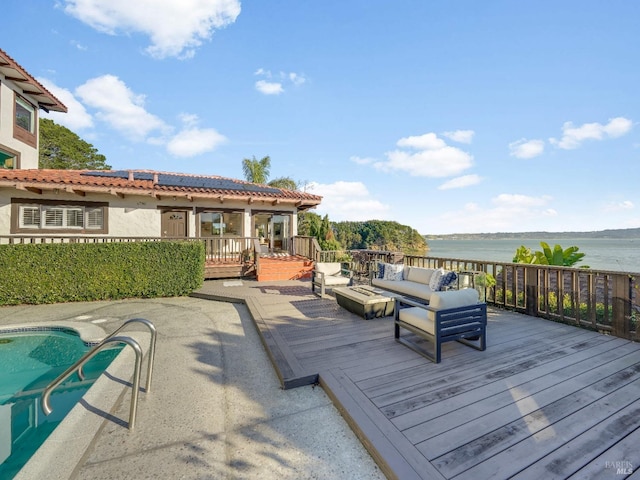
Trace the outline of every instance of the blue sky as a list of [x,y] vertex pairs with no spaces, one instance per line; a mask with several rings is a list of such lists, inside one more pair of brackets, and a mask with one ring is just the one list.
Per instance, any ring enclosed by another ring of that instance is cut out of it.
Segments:
[[114,169],[136,168],[242,178],[242,158],[271,156],[271,178],[290,176],[324,198],[317,212],[334,220],[392,219],[428,235],[465,232],[578,231],[640,227],[640,86],[640,2],[626,1],[330,0],[316,2],[293,0],[5,0],[2,7],[3,29],[1,47],[67,105],[69,113],[49,115],[94,145]]

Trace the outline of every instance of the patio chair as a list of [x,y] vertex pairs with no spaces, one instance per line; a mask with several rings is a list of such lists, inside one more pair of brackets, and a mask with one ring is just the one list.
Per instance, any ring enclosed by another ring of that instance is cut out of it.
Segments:
[[327,288],[332,288],[338,286],[349,286],[353,284],[353,273],[348,269],[343,268],[341,262],[316,262],[316,263],[312,272],[312,292],[315,292],[316,287],[320,287],[320,297],[325,298]]
[[[395,339],[436,363],[441,363],[441,348],[443,343],[451,341],[457,341],[478,350],[484,351],[486,347],[486,331],[487,319],[486,304],[478,302],[478,292],[474,289],[468,289],[433,292],[428,305],[401,297],[396,299],[394,311],[394,319]],[[405,329],[425,339],[433,345],[433,354],[400,334],[400,328]]]

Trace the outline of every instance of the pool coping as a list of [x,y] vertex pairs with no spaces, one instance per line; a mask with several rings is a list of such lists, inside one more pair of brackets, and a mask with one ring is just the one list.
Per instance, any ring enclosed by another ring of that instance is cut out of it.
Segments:
[[[113,421],[113,410],[125,394],[131,390],[130,385],[135,363],[135,354],[132,349],[125,346],[105,371],[89,389],[55,429],[43,444],[17,474],[13,480],[30,480],[34,478],[70,478],[91,445],[100,429],[106,421]],[[85,324],[70,326],[73,322],[61,321],[46,325],[50,330],[57,327],[70,328],[77,330],[83,340],[93,342],[101,340],[105,335],[105,331],[100,327]],[[148,350],[151,336],[149,332],[135,331],[127,331],[124,335],[137,341],[145,354]],[[33,330],[38,324],[14,325],[6,329],[0,328],[0,332],[20,328]],[[122,418],[122,428],[128,428],[128,418]],[[97,337],[98,332],[95,327],[102,331],[101,335]],[[142,371],[146,370],[144,361]],[[145,380],[143,372],[141,383]],[[80,327],[80,332],[74,327]]]
[[71,321],[56,321],[55,324],[44,322],[35,322],[0,326],[0,334],[29,332],[40,331],[56,331],[73,330],[78,333],[82,341],[88,344],[94,344],[102,340],[106,335],[106,331],[98,325]]

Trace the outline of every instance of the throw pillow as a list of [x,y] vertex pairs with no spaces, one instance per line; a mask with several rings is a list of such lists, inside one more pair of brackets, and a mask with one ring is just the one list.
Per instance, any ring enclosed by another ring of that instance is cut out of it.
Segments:
[[457,274],[455,272],[451,271],[446,271],[440,278],[439,280],[438,291],[442,290],[453,283],[456,279],[457,278]]
[[382,279],[384,279],[385,267],[385,263],[380,262],[380,263],[377,264],[378,267],[377,278]]
[[400,264],[398,265],[390,264],[386,264],[384,271],[384,280],[397,281],[403,280],[403,275],[404,265]]
[[429,282],[429,286],[432,291],[437,291],[440,284],[440,279],[444,273],[444,269],[442,268],[438,268],[440,269],[435,270],[432,275]]

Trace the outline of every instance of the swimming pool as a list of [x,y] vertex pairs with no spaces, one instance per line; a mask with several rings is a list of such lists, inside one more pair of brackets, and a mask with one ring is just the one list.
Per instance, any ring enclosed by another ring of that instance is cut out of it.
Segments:
[[84,342],[75,330],[65,328],[39,327],[17,331],[0,331],[0,478],[13,478],[100,375],[122,349],[122,345],[103,350],[83,367],[85,378],[82,382],[75,374],[54,391],[51,397],[52,415],[45,416],[41,408],[41,393],[46,386],[90,349],[91,345]]

